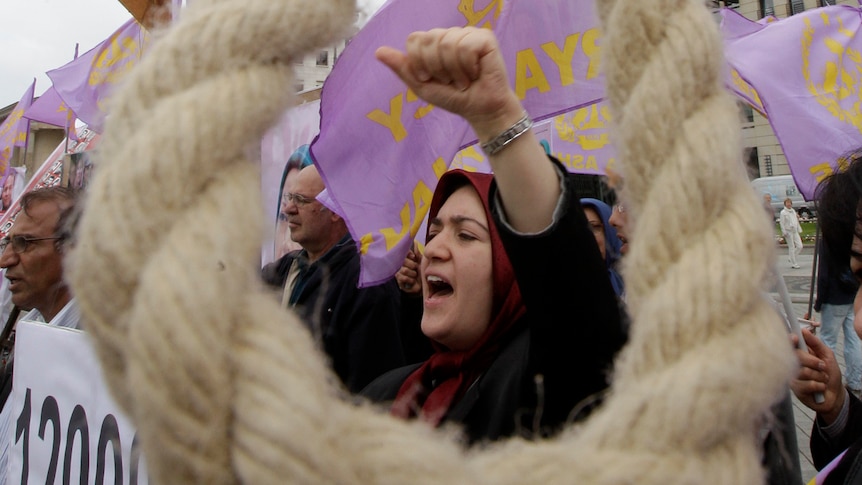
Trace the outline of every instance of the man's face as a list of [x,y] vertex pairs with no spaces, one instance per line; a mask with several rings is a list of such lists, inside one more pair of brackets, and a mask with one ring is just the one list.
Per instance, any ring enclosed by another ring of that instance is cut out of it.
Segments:
[[302,197],[304,201],[294,200],[287,203],[286,210],[291,239],[311,253],[321,251],[331,243],[332,226],[338,218],[314,198],[325,188],[322,180],[314,167],[308,167],[300,171],[299,175],[293,185],[293,193]]
[[14,184],[14,176],[10,176],[5,179],[2,191],[2,201],[3,207],[7,209],[11,206],[12,200],[12,195]]
[[[47,318],[52,317],[68,300],[68,289],[63,281],[62,254],[56,247],[56,240],[41,240],[30,243],[24,252],[20,254],[14,252],[10,243],[0,255],[0,267],[6,269],[5,275],[8,280],[13,303],[24,309],[37,309]],[[53,237],[61,208],[53,201],[40,201],[29,207],[28,213],[20,212],[9,234],[10,237],[18,235],[32,238]]]
[[276,226],[275,237],[275,257],[278,258],[289,252],[300,247],[292,240],[291,233],[288,222],[289,213],[288,206],[290,203],[288,199],[288,194],[292,192],[299,173],[299,169],[291,169],[285,178]]

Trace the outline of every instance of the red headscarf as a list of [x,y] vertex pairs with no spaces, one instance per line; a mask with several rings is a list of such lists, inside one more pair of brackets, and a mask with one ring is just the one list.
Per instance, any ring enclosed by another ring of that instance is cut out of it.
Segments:
[[443,175],[437,186],[430,206],[429,220],[435,217],[443,204],[456,189],[466,185],[472,186],[479,194],[488,222],[492,252],[493,299],[490,323],[476,344],[467,351],[451,351],[435,343],[436,352],[403,382],[390,411],[395,416],[409,418],[420,414],[422,418],[436,426],[440,423],[452,406],[457,403],[467,390],[490,366],[497,356],[502,346],[522,326],[517,324],[526,311],[510,260],[507,255],[490,211],[489,195],[493,175],[454,170]]

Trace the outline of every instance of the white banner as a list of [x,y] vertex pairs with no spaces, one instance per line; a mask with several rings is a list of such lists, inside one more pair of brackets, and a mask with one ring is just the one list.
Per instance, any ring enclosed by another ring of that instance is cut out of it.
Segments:
[[84,332],[21,320],[17,325],[14,361],[13,390],[2,415],[8,416],[8,421],[0,424],[0,431],[8,427],[9,467],[5,477],[8,483],[144,484],[148,482],[145,464],[136,437],[136,431],[109,394],[93,349]]

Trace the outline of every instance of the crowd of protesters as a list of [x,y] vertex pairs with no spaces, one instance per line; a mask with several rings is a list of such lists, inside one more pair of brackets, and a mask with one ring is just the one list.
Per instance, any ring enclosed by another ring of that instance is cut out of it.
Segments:
[[[320,346],[345,390],[386,408],[396,417],[422,420],[433,426],[460,424],[465,444],[472,444],[514,436],[533,438],[552,436],[566,424],[585,418],[603,399],[616,356],[626,342],[629,326],[620,263],[629,245],[628,213],[613,193],[583,197],[567,170],[545,150],[530,128],[532,122],[511,86],[492,31],[468,28],[412,33],[405,52],[384,46],[376,54],[420,99],[464,118],[479,138],[494,174],[482,174],[455,169],[443,174],[432,195],[424,244],[411,247],[400,270],[385,283],[359,288],[360,254],[343,218],[316,199],[326,186],[305,150],[287,163],[281,184],[277,224],[280,237],[278,258],[260,271],[284,307],[298,314]],[[849,169],[826,178],[818,189],[818,213],[823,235],[822,261],[816,309],[826,316],[841,312],[834,325],[843,328],[847,373],[844,377],[834,356],[836,331],[823,331],[823,341],[807,330],[801,332],[808,350],[797,350],[801,371],[790,384],[795,397],[818,414],[811,435],[811,449],[817,468],[833,467],[825,483],[854,483],[862,478],[862,347],[851,326],[861,333],[862,220],[862,164],[857,153],[848,156]],[[72,328],[81,328],[73,294],[63,278],[63,259],[73,240],[69,222],[78,197],[73,189],[56,187],[33,190],[20,197],[21,212],[7,236],[0,241],[0,266],[14,310],[5,327],[12,330],[21,310],[30,311],[24,318]],[[793,268],[798,268],[800,222],[788,198],[779,220]],[[15,340],[6,331],[0,347],[0,399],[5,400],[11,389]],[[4,187],[3,208],[10,206]],[[590,342],[574,351],[575,342]]]

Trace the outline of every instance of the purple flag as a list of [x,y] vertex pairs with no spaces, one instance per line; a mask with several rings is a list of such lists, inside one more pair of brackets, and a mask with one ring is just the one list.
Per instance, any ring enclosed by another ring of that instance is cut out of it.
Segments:
[[23,117],[31,120],[62,127],[66,127],[73,126],[74,116],[60,96],[54,88],[50,87],[24,112]]
[[29,133],[29,120],[23,117],[23,113],[31,106],[33,99],[35,87],[35,78],[33,82],[26,91],[13,110],[2,124],[0,124],[0,173],[5,173],[15,147],[21,147],[26,145],[27,137]]
[[102,132],[106,109],[106,104],[110,97],[112,91],[130,69],[136,65],[142,55],[145,45],[148,40],[148,35],[134,19],[130,19],[107,39],[81,56],[61,67],[47,72],[48,77],[52,80],[54,88],[74,114],[96,132]]
[[0,150],[5,147],[21,147],[25,146],[29,128],[29,120],[23,117],[24,112],[30,107],[33,101],[35,86],[35,78],[33,82],[26,91],[13,110],[0,126]]
[[389,0],[349,43],[324,84],[321,96],[321,131],[310,149],[325,181],[330,200],[345,218],[353,238],[359,242],[362,263],[360,287],[386,280],[396,272],[426,216],[438,178],[447,170],[457,151],[476,142],[476,136],[461,118],[426,104],[408,91],[401,81],[374,57],[374,52],[381,44],[404,48],[409,32],[440,27],[471,25],[495,30],[514,88],[535,122],[599,101],[604,95],[603,77],[599,70],[600,37],[592,0],[545,0],[538,2],[523,0],[434,0]]
[[840,157],[849,150],[862,146],[862,111],[860,107],[860,70],[862,66],[862,37],[860,31],[862,20],[859,7],[839,5],[809,10],[784,19],[762,23],[749,21],[731,9],[722,9],[722,30],[725,40],[725,55],[730,66],[757,96],[782,147],[795,182],[806,200],[812,200],[818,182],[841,167]]

